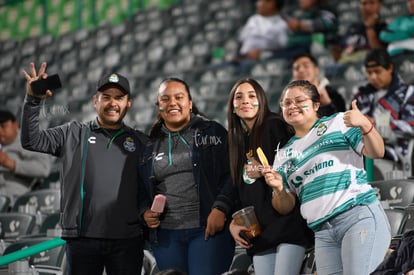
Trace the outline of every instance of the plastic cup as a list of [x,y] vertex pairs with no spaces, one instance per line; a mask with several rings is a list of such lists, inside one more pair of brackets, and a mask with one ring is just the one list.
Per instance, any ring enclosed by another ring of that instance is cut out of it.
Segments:
[[261,231],[259,223],[258,223],[256,215],[255,216],[254,206],[248,206],[234,213],[233,213],[232,217],[235,221],[235,223],[239,225],[248,227],[250,231],[245,231],[245,233],[249,239],[253,239],[261,234]]

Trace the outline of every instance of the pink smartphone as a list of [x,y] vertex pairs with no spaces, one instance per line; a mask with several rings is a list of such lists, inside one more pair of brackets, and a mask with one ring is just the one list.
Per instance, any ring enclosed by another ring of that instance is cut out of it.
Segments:
[[151,207],[151,210],[158,213],[162,213],[164,209],[166,201],[166,199],[165,195],[159,194],[157,194],[154,198],[153,203]]

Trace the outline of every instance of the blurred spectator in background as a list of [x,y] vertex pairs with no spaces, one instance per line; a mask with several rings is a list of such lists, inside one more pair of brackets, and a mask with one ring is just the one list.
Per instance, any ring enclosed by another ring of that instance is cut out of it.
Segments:
[[34,152],[23,149],[20,140],[19,124],[14,114],[7,110],[0,110],[0,192],[9,196],[12,200],[16,197],[30,191],[37,180],[47,177],[51,170],[52,162],[50,157],[46,154]]
[[[414,119],[414,87],[406,83],[397,73],[391,58],[386,49],[373,49],[367,53],[364,64],[368,82],[365,86],[359,87],[358,93],[354,97],[357,101],[357,105],[361,112],[367,116],[376,123],[376,127],[386,142],[386,148],[385,158],[393,160],[398,160],[398,155],[404,155],[410,154],[413,152],[407,152],[408,143],[408,139],[404,138],[398,138],[392,133],[395,131],[408,134],[413,133]],[[393,144],[397,143],[397,152],[395,152]]]
[[306,52],[306,53],[310,53],[314,35],[318,33],[323,34],[324,45],[329,48],[334,41],[337,35],[338,25],[338,21],[335,13],[321,5],[320,0],[299,0],[299,9],[294,10],[291,16],[284,15],[289,30],[288,37],[287,48],[285,52],[281,51],[280,56],[291,60],[295,55]]
[[291,64],[292,72],[292,76],[293,80],[307,80],[311,83],[316,86],[320,95],[320,107],[318,111],[320,116],[328,116],[333,114],[337,112],[343,112],[346,110],[345,103],[344,99],[332,85],[331,87],[329,80],[325,77],[320,74],[320,70],[318,66],[318,63],[315,57],[307,53],[303,53],[298,55],[294,57]]
[[256,60],[260,58],[263,52],[267,52],[271,56],[271,52],[285,47],[287,42],[287,25],[280,14],[284,4],[284,0],[258,0],[256,3],[256,14],[249,17],[245,25],[243,26],[239,35],[239,53],[235,61],[246,60]]
[[386,44],[379,39],[380,32],[386,29],[387,23],[381,18],[380,13],[382,6],[381,0],[359,0],[359,8],[362,21],[351,24],[341,39],[340,46],[334,52],[334,58],[340,63],[362,61],[369,49],[378,48],[386,48]]
[[396,55],[402,53],[406,51],[414,51],[414,0],[407,0],[406,2],[408,15],[397,17],[389,24],[385,30],[381,31],[380,36],[381,41],[385,43],[389,43],[387,49],[391,56]]

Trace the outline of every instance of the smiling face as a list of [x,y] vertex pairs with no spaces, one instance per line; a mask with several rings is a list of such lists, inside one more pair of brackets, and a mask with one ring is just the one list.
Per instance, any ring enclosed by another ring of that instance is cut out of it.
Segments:
[[171,131],[178,131],[186,126],[190,122],[191,116],[192,102],[189,97],[189,94],[185,87],[182,83],[175,81],[169,81],[161,84],[158,90],[158,96],[157,100],[159,111],[160,116],[164,121],[166,127]]
[[318,118],[317,111],[319,107],[319,103],[313,103],[311,94],[304,87],[296,86],[286,89],[282,96],[280,103],[282,111],[283,116],[286,122],[291,125],[297,130],[297,127],[313,125]]
[[122,125],[122,121],[125,116],[127,111],[131,106],[132,102],[128,95],[119,89],[115,87],[110,87],[102,91],[98,91],[96,95],[93,98],[93,103],[98,115],[98,121],[101,127],[109,129],[119,129]]
[[234,94],[233,101],[233,109],[237,116],[248,124],[254,123],[256,119],[259,108],[259,102],[255,91],[252,85],[246,82],[238,86]]

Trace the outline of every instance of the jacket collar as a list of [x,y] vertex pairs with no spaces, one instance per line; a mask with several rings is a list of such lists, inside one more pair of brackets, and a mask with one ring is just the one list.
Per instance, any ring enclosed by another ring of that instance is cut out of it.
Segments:
[[[88,124],[91,130],[94,131],[98,130],[99,129],[103,129],[101,125],[99,124],[97,116],[94,120],[91,120]],[[129,131],[132,129],[123,123],[122,124],[122,125],[119,129],[124,129],[125,131]]]

